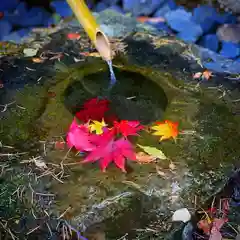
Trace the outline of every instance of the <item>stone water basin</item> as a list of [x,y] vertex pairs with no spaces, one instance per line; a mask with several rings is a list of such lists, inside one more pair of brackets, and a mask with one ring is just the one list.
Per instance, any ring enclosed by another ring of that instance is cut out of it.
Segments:
[[[240,152],[238,141],[240,133],[239,119],[231,113],[231,103],[227,104],[217,97],[216,91],[184,82],[180,79],[176,79],[171,73],[157,69],[157,65],[144,67],[139,65],[124,57],[120,57],[114,61],[114,68],[118,82],[110,92],[106,91],[109,81],[109,76],[107,65],[100,60],[94,59],[82,64],[76,64],[60,71],[55,78],[44,85],[27,87],[19,92],[16,98],[19,105],[24,105],[25,111],[21,114],[12,111],[3,122],[2,135],[8,144],[21,146],[33,153],[41,155],[45,163],[51,166],[57,166],[64,161],[64,174],[60,182],[53,178],[48,182],[47,188],[56,194],[54,212],[60,214],[69,208],[64,217],[82,232],[86,231],[89,238],[97,232],[104,233],[107,239],[116,239],[126,234],[132,239],[155,237],[164,239],[177,228],[170,221],[173,211],[182,207],[194,208],[195,198],[200,205],[220,189],[225,183],[235,164]],[[111,101],[112,110],[122,119],[139,120],[144,124],[151,124],[158,120],[168,119],[179,122],[180,133],[176,143],[171,140],[159,143],[158,139],[147,132],[142,133],[140,137],[132,140],[142,145],[155,146],[164,152],[168,159],[146,164],[128,162],[128,173],[124,174],[113,166],[108,167],[106,174],[99,170],[98,164],[81,164],[81,156],[76,156],[74,151],[68,153],[68,149],[54,149],[51,143],[65,136],[69,126],[78,107],[82,105],[85,101],[96,96],[101,97],[107,96]],[[139,231],[147,227],[155,231]],[[46,97],[49,92],[55,93],[53,97]]]

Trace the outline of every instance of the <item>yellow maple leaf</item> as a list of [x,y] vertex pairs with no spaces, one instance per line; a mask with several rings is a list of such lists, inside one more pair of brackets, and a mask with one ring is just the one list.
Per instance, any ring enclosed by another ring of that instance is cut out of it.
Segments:
[[107,126],[107,125],[104,120],[104,118],[101,122],[93,120],[90,122],[93,122],[89,124],[89,126],[90,132],[91,132],[95,131],[97,135],[99,135],[103,133],[103,128]]
[[168,120],[163,121],[165,122],[159,122],[154,126],[150,128],[155,131],[153,134],[154,135],[161,136],[160,141],[171,138],[176,139],[177,136],[179,132],[178,127],[178,123],[176,122],[172,122]]

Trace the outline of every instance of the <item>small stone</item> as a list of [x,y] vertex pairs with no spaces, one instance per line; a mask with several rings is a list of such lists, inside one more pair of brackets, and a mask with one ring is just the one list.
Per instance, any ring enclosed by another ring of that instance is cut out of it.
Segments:
[[211,50],[215,52],[217,52],[219,45],[219,41],[216,35],[217,34],[210,34],[203,36],[199,43],[199,45],[200,45]]
[[70,7],[67,3],[68,2],[62,1],[52,1],[50,5],[52,6],[50,7],[53,7],[58,14],[62,17],[68,17],[73,15],[73,13]]
[[177,31],[178,32],[184,31],[186,28],[186,24],[194,24],[191,20],[192,15],[191,13],[186,11],[182,9],[176,9],[178,10],[171,11],[167,13],[166,12],[165,18],[167,22],[173,30]]
[[229,42],[222,42],[222,48],[220,52],[221,55],[228,58],[235,58],[239,56],[240,54],[240,45],[235,43]]
[[211,31],[216,25],[217,24],[217,20],[219,16],[215,9],[209,6],[203,6],[205,5],[197,7],[193,11],[193,15],[192,20],[200,25],[203,31],[203,33],[207,33]]
[[192,19],[197,23],[201,23],[206,19],[211,18],[216,20],[218,17],[218,15],[216,11],[213,7],[204,5],[202,5],[198,7],[193,10],[193,15]]
[[143,1],[135,0],[123,0],[122,2],[124,11],[127,12],[132,12],[134,16],[147,16],[153,14],[160,6],[164,4],[165,0],[141,0]]
[[100,12],[103,11],[108,8],[108,5],[107,4],[103,2],[99,2],[94,9],[96,12]]
[[119,6],[118,5],[114,5],[108,8],[109,9],[113,10],[119,13],[124,13],[123,9]]
[[166,14],[171,11],[171,9],[168,3],[166,3],[160,7],[154,14],[153,17],[165,17]]
[[183,9],[178,9],[174,11],[172,11],[170,12],[165,15],[165,18],[169,26],[174,30],[178,32],[177,37],[178,37],[187,42],[196,42],[198,39],[202,34],[203,33],[201,28],[200,25],[197,24],[191,20],[192,18],[192,14]]
[[240,24],[225,24],[221,26],[217,29],[217,35],[219,39],[219,40],[228,42],[239,43],[240,41]]
[[220,13],[216,19],[217,23],[220,24],[236,24],[237,22],[237,17],[233,15],[230,13],[226,13],[222,14],[220,16]]
[[202,34],[202,30],[200,26],[196,25],[197,26],[187,26],[185,31],[179,32],[177,35],[177,37],[188,43],[193,43],[197,42],[197,41]]
[[110,6],[116,5],[121,1],[119,0],[103,0],[104,3]]

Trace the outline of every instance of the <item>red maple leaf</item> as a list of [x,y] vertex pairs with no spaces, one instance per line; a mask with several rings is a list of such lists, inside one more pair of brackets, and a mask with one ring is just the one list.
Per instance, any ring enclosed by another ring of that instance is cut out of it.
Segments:
[[95,135],[90,134],[89,131],[88,127],[84,125],[78,125],[75,118],[74,119],[71,125],[70,126],[69,131],[68,131],[66,140],[67,144],[70,148],[75,147],[77,150],[82,151],[91,151],[95,149],[95,145],[93,143],[95,140]]
[[103,99],[93,98],[84,103],[83,108],[83,109],[76,113],[76,116],[77,118],[85,123],[89,121],[90,120],[100,121],[103,119],[108,123],[113,121],[117,119],[116,116],[112,115],[109,115],[108,111],[110,110],[109,107],[110,102],[106,99]]
[[136,156],[132,145],[127,139],[123,138],[117,139],[119,140],[114,140],[114,139],[115,132],[113,128],[112,130],[108,130],[106,131],[96,139],[95,143],[97,146],[95,150],[94,150],[85,158],[84,163],[89,162],[95,162],[99,160],[100,162],[100,167],[104,173],[108,165],[112,162],[114,162],[118,168],[119,168],[124,172],[126,172],[125,167],[125,163],[126,159],[135,160],[136,160]]
[[115,121],[114,124],[114,128],[116,129],[117,133],[120,133],[125,137],[132,135],[132,136],[136,136],[138,135],[137,132],[145,128],[143,127],[145,126],[140,125],[140,122],[138,121],[134,121],[122,120],[119,122]]

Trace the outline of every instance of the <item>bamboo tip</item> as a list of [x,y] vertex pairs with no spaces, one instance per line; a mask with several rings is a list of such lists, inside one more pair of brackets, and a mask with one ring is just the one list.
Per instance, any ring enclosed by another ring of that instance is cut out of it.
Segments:
[[95,42],[96,48],[104,60],[109,61],[112,59],[112,54],[111,45],[107,37],[104,33],[99,30],[96,33],[96,44]]

